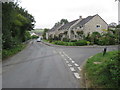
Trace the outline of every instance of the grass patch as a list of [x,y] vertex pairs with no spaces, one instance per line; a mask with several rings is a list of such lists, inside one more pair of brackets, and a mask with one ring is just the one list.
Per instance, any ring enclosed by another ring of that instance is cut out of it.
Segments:
[[2,60],[3,60],[19,52],[25,48],[27,46],[24,44],[19,44],[21,45],[17,45],[15,48],[9,49],[3,49],[2,52]]
[[85,40],[81,40],[73,42],[74,41],[69,42],[61,41],[52,40],[54,41],[48,40],[42,40],[46,42],[47,42],[58,45],[71,46],[83,46],[87,45],[87,41]]
[[104,57],[102,53],[97,54],[91,58],[88,59],[84,68],[85,68],[85,70],[86,76],[88,80],[87,81],[89,82],[86,82],[90,84],[89,85],[88,87],[93,88],[97,87],[98,88],[120,88],[120,60],[119,58],[120,52],[116,51],[110,51],[112,52],[107,52]]

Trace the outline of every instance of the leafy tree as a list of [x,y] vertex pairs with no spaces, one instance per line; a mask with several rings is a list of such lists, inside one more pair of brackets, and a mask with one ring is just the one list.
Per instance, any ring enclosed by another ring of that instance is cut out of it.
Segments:
[[18,44],[25,41],[26,39],[27,41],[26,36],[27,35],[29,34],[26,34],[26,31],[32,30],[34,26],[35,21],[33,16],[32,15],[28,13],[29,12],[21,7],[19,7],[19,4],[12,2],[4,2],[6,3],[2,3],[2,28],[3,32],[2,30],[3,35],[2,37],[3,49],[9,49]]
[[49,29],[45,28],[43,34],[43,38],[46,39],[46,31],[47,33]]
[[101,36],[99,32],[94,32],[90,35],[92,36],[90,37],[92,42],[95,44],[98,44],[98,40]]
[[61,24],[65,23],[64,24],[68,23],[68,20],[66,19],[61,19],[60,22],[55,23],[55,25]]

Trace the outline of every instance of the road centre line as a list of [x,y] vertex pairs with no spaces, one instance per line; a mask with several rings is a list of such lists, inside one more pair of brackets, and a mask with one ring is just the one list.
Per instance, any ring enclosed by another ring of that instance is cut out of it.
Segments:
[[63,59],[66,61],[68,59]]
[[72,63],[75,63],[75,61],[72,61]]
[[74,65],[76,66],[80,66],[79,65],[75,63]]
[[69,60],[72,60],[70,57]]
[[77,71],[73,68],[75,67],[70,67],[71,72],[72,71]]
[[80,75],[78,73],[74,73],[75,77],[78,79],[80,79]]
[[67,60],[66,63],[69,63]]
[[81,72],[81,68],[79,67],[78,68]]
[[73,65],[69,64],[67,65],[70,67]]

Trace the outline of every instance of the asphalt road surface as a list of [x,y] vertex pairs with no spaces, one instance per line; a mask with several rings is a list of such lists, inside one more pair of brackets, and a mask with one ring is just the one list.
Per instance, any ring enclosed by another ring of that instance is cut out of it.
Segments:
[[[57,47],[44,45],[42,42],[36,42],[36,40],[32,41],[31,41],[27,47],[22,51],[14,56],[4,61],[3,64],[2,83],[2,87],[5,88],[80,88],[81,86],[80,82],[81,78],[80,73],[83,62],[89,57],[97,53],[102,52],[103,48],[104,47],[71,47],[73,48],[67,47]],[[117,49],[117,47],[111,46],[109,48],[108,46],[108,51],[115,50]]]

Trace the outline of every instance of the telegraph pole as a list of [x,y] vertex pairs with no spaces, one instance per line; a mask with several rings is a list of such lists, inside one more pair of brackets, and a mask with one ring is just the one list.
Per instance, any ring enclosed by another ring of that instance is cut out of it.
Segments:
[[120,24],[120,0],[118,0],[118,24]]
[[114,1],[118,1],[118,24],[120,24],[120,0],[116,0]]

